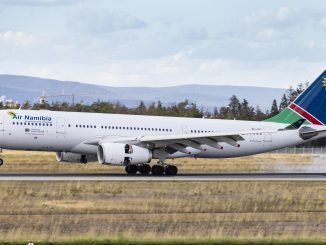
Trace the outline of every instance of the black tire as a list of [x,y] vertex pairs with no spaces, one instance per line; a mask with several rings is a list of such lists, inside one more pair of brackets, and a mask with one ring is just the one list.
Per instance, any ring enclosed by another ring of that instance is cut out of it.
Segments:
[[131,165],[127,165],[125,168],[126,173],[132,175],[136,174],[138,170],[138,169],[137,165],[133,164],[129,164]]
[[165,174],[171,176],[177,175],[178,171],[178,168],[176,166],[172,165],[167,165],[165,168]]
[[160,165],[156,165],[152,166],[152,174],[155,175],[163,175],[164,171],[164,167]]
[[81,157],[81,163],[83,164],[87,164],[88,160],[87,161],[87,156],[83,155]]
[[4,163],[3,159],[0,158],[0,165],[1,167]]
[[140,166],[139,164],[139,168],[138,171],[143,175],[147,175],[151,172],[151,168],[149,164],[141,164]]

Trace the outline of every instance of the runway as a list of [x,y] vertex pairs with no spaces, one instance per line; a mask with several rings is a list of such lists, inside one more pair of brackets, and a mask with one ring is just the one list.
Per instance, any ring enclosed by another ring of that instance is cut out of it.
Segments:
[[135,175],[132,176],[124,174],[104,173],[28,173],[2,173],[0,176],[0,181],[326,181],[326,173],[181,173],[176,176],[157,176],[147,175],[149,176]]

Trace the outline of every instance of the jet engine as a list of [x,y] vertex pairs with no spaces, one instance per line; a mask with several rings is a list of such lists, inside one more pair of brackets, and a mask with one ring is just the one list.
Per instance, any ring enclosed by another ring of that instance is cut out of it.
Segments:
[[98,146],[97,155],[99,163],[103,164],[122,165],[136,164],[147,163],[151,161],[152,157],[152,152],[145,148],[133,145],[120,143],[104,143]]
[[60,162],[80,163],[86,163],[91,161],[95,161],[97,160],[96,156],[80,154],[68,152],[57,152],[56,155],[56,160]]

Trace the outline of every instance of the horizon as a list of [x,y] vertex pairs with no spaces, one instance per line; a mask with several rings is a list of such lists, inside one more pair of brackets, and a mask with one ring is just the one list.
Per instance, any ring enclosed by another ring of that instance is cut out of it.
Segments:
[[[143,88],[141,87],[148,88],[168,88],[172,87],[191,86],[213,86],[234,87],[248,87],[258,88],[277,89],[289,89],[287,88],[277,87],[273,87],[250,85],[237,85],[217,84],[201,84],[197,83],[189,84],[171,85],[165,86],[116,86],[104,85],[96,83],[91,83],[80,81],[61,80],[57,79],[43,77],[33,76],[24,75],[4,74],[0,74],[0,76],[6,76],[23,77],[34,78],[47,80],[51,80],[59,82],[65,82],[74,83],[85,84],[89,85],[102,86],[116,88]],[[298,84],[290,85],[290,86],[294,87],[299,84],[298,82]]]

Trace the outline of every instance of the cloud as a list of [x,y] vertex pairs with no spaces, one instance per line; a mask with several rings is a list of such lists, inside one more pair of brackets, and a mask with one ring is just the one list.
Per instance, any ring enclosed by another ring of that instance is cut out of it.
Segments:
[[8,30],[10,31],[0,32],[0,45],[3,44],[7,44],[17,46],[27,46],[31,44],[34,40],[35,39],[31,35],[25,34],[27,33],[21,32],[12,31]]
[[297,27],[301,25],[304,25],[312,21],[316,21],[318,14],[310,11],[301,10],[301,9],[290,8],[287,6],[282,6],[275,10],[263,10],[246,16],[242,19],[242,23],[246,25],[247,28],[250,27],[275,28],[282,29]]
[[68,19],[68,25],[72,30],[76,30],[80,32],[87,32],[95,34],[101,34],[110,33],[122,30],[127,30],[138,29],[143,28],[147,26],[146,22],[126,12],[119,10],[114,10],[98,9],[90,8],[80,7],[74,9],[71,13]]
[[203,40],[208,38],[208,34],[206,29],[204,28],[188,28],[190,29],[182,30],[179,33],[179,34],[181,37],[186,38],[192,40]]
[[80,3],[86,1],[84,0],[0,0],[0,4],[6,5],[19,6],[51,6],[68,5]]
[[319,23],[322,28],[326,30],[326,18],[322,18]]

